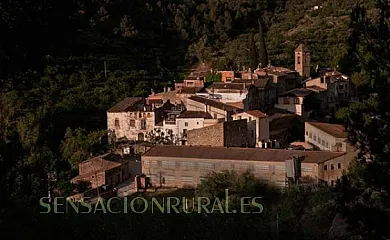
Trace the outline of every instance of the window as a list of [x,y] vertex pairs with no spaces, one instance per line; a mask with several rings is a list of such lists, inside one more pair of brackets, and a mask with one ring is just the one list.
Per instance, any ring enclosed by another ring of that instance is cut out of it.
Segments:
[[306,134],[307,137],[308,135],[308,131],[307,130],[305,134]]
[[297,63],[300,64],[301,59],[299,55],[297,58]]
[[341,169],[341,163],[338,163],[338,169]]
[[300,102],[299,103],[299,98],[294,98],[294,104],[299,104]]
[[329,165],[331,166],[331,170],[335,169],[334,168],[334,165],[333,164]]
[[198,167],[202,169],[203,167],[203,169],[212,170],[212,165],[213,167],[212,163],[199,162],[198,165]]
[[326,148],[329,148],[329,144],[330,143],[326,142]]
[[140,112],[138,116],[140,117],[138,118],[142,118],[142,114]]
[[221,163],[220,166],[221,169],[226,170],[230,170],[231,166],[230,164],[226,163]]
[[116,118],[115,121],[115,128],[120,128],[120,123],[118,118]]
[[143,160],[144,167],[145,166],[149,166],[149,160]]
[[318,137],[318,143],[321,144],[321,139],[322,138]]
[[323,83],[325,82],[325,77],[320,77],[320,82]]
[[283,104],[289,104],[290,102],[289,103],[289,98],[287,97],[285,98],[283,98]]
[[193,162],[181,162],[181,167],[184,167],[191,168],[195,167],[195,163]]
[[187,136],[187,129],[183,129],[183,137],[186,138]]
[[243,117],[239,116],[239,120],[243,119],[241,118]]
[[131,119],[133,120],[130,120],[130,127],[135,127],[135,120]]
[[275,166],[275,170],[281,171],[285,171],[286,170],[285,166]]
[[163,177],[165,178],[165,181],[175,181],[175,176],[171,175]]
[[323,145],[321,146],[325,146],[325,141],[323,139],[321,144]]
[[248,167],[248,165],[242,164],[236,164],[235,167],[239,170],[246,170]]
[[162,161],[162,167],[171,168],[175,168],[176,167],[176,163],[171,161]]
[[309,133],[309,137],[311,140],[312,136],[312,133]]
[[328,170],[328,166],[326,165],[324,165],[324,170],[327,171]]
[[188,127],[188,122],[185,122],[185,127]]
[[214,119],[217,119],[217,114],[214,113]]
[[146,121],[145,120],[141,120],[141,129],[144,130],[146,129]]
[[199,125],[199,122],[197,122],[197,125]]
[[334,180],[331,181],[331,186],[334,186]]
[[315,142],[317,139],[315,134],[313,139],[314,139]]
[[263,171],[269,171],[269,166],[267,165],[258,164],[254,167],[256,167],[256,169]]
[[252,119],[253,118],[249,117],[249,121],[252,121]]
[[191,176],[183,176],[181,177],[182,181],[183,182],[193,182],[193,177]]
[[158,165],[158,161],[157,160],[153,160],[152,163],[152,165]]
[[303,167],[301,168],[302,172],[311,172],[314,170],[310,167]]

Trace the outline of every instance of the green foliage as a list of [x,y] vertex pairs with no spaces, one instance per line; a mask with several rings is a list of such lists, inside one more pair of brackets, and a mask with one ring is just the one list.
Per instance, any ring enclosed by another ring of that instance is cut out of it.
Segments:
[[63,159],[69,162],[73,167],[77,167],[77,164],[99,153],[104,153],[104,150],[108,148],[103,143],[102,138],[107,135],[106,131],[99,131],[87,132],[83,129],[78,128],[73,131],[69,128],[66,131],[64,138],[60,146],[61,152]]
[[176,144],[178,140],[176,136],[175,137],[171,129],[167,132],[165,132],[159,129],[155,129],[148,133],[146,137],[148,138],[150,143],[155,144],[171,145]]
[[221,82],[222,76],[222,74],[217,72],[209,72],[205,77],[205,82],[208,83],[217,82]]
[[390,13],[390,8],[387,1],[377,0],[377,14],[374,18],[370,18],[365,8],[359,5],[352,10],[351,21],[352,33],[350,39],[350,58],[357,63],[353,77],[353,81],[359,84],[358,86],[360,102],[351,104],[336,115],[345,121],[347,130],[349,134],[349,141],[358,148],[357,162],[352,165],[350,174],[343,183],[340,190],[344,197],[341,202],[342,208],[351,225],[358,230],[355,234],[362,237],[376,239],[390,237],[390,231],[386,228],[382,227],[380,223],[390,221],[390,204],[388,200],[388,194],[390,190],[390,180],[389,173],[390,169],[389,154],[390,147],[389,142],[390,133],[388,127],[390,123],[389,114],[390,99],[388,93],[390,89],[389,81],[390,77],[389,72],[390,61],[388,57],[390,53],[389,45],[390,27],[387,19]]

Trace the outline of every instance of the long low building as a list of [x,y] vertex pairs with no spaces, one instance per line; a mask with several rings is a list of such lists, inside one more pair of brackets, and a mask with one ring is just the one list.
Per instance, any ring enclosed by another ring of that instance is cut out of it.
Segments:
[[301,179],[310,180],[318,183],[325,182],[332,185],[342,176],[343,171],[347,170],[350,161],[345,153],[320,151],[310,151],[271,149],[241,148],[212,147],[206,146],[170,146],[158,145],[151,149],[142,156],[142,172],[150,178],[152,185],[159,187],[161,186],[170,187],[196,187],[211,171],[233,170],[239,173],[247,172],[248,170],[253,172],[255,176],[272,185],[279,187],[284,187],[287,185],[286,170],[286,160],[293,158],[298,158],[300,162]]

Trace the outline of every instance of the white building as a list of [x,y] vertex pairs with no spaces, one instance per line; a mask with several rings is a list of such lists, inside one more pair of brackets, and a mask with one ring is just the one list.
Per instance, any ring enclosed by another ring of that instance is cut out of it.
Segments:
[[268,141],[269,139],[269,120],[266,114],[258,110],[253,110],[245,112],[239,113],[238,113],[232,116],[234,120],[247,119],[248,123],[248,133],[250,134],[249,139],[249,146],[254,147],[261,147],[261,141]]
[[305,109],[305,98],[306,98],[314,92],[310,90],[303,88],[297,88],[284,93],[278,96],[278,100],[276,105],[275,103],[275,107],[279,109],[283,109],[296,114],[296,115],[303,116],[307,116],[310,112]]
[[338,152],[347,152],[349,147],[347,141],[347,133],[345,130],[344,126],[338,124],[334,124],[319,122],[305,122],[305,141],[313,145],[320,150]]

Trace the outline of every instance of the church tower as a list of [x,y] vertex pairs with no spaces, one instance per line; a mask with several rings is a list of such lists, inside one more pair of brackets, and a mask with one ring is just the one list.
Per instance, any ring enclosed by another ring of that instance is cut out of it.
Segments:
[[310,51],[302,44],[300,44],[295,50],[295,71],[297,71],[300,75],[301,76],[306,78],[310,77]]

